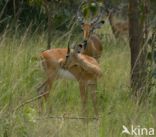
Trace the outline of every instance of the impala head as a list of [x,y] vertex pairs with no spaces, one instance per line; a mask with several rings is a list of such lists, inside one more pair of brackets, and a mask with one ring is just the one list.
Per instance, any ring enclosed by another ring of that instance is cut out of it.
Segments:
[[75,56],[80,53],[83,53],[85,45],[85,43],[82,43],[78,44],[74,43],[70,46],[71,45],[68,45],[67,58],[72,57],[70,56]]
[[64,67],[67,68],[73,65],[74,63],[75,65],[75,60],[78,54],[83,52],[84,50],[85,44],[84,46],[85,43],[76,44],[74,43],[75,44],[70,45],[72,46],[68,45],[68,49],[67,53],[66,60]]
[[105,10],[107,15],[105,15],[109,18],[112,16],[110,15],[118,14],[122,11],[117,7],[115,7],[111,5],[106,5],[106,9]]
[[101,5],[100,10],[99,16],[98,14],[97,17],[93,18],[92,20],[87,22],[88,21],[85,21],[81,11],[80,11],[82,4],[81,4],[77,12],[77,18],[81,26],[82,31],[83,29],[83,34],[84,40],[87,40],[94,30],[101,27],[102,24],[104,24],[104,20],[101,20],[101,19],[103,16],[104,9]]

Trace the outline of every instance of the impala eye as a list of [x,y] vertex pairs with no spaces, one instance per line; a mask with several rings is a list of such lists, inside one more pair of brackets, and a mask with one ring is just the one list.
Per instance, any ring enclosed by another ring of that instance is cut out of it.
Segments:
[[82,27],[84,24],[84,22],[81,22]]
[[103,24],[106,22],[103,20],[101,20],[100,23]]
[[82,48],[84,46],[81,44],[79,44],[79,47]]

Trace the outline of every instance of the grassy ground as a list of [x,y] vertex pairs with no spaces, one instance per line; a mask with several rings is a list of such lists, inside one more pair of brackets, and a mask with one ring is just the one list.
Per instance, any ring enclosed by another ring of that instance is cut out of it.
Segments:
[[[98,120],[88,120],[88,122],[84,122],[84,120],[72,119],[54,119],[49,116],[60,116],[62,115],[76,117],[81,115],[81,105],[79,92],[77,83],[72,81],[59,81],[55,83],[53,92],[51,91],[50,97],[46,106],[47,107],[41,116],[38,115],[37,110],[37,101],[32,102],[19,107],[22,103],[36,96],[36,88],[40,82],[44,79],[44,74],[41,68],[39,60],[35,58],[38,57],[40,51],[44,50],[46,46],[45,35],[37,35],[30,37],[26,33],[22,36],[16,36],[18,35],[8,36],[2,35],[0,43],[0,137],[126,137],[126,134],[121,134],[122,130],[122,125],[129,127],[132,125],[150,128],[151,127],[156,129],[156,111],[155,104],[156,106],[155,95],[156,97],[155,89],[152,89],[149,103],[143,105],[138,107],[130,96],[129,84],[130,62],[130,57],[128,45],[123,42],[114,40],[114,38],[104,34],[102,37],[103,39],[104,50],[100,62],[103,73],[103,77],[99,80],[97,92],[98,103],[98,107],[101,118]],[[94,116],[91,100],[88,101],[89,116]],[[59,39],[53,44],[57,47],[65,47],[66,45]]]

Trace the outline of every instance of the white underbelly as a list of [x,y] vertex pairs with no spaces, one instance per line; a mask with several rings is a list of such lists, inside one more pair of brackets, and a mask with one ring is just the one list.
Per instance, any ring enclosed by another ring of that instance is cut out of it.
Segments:
[[58,72],[58,76],[61,78],[65,79],[76,80],[75,76],[70,72],[67,70],[63,69],[59,69]]

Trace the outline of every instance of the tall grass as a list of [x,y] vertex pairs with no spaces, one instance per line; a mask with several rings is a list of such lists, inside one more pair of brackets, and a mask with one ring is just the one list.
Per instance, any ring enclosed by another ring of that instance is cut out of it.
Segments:
[[[37,102],[35,101],[32,102],[19,107],[22,103],[36,96],[36,89],[39,83],[44,80],[44,73],[40,65],[40,62],[38,58],[40,52],[45,49],[46,45],[45,35],[44,34],[29,36],[29,31],[27,30],[23,36],[5,34],[1,36],[0,47],[0,137],[74,137],[123,137],[127,135],[121,134],[123,124],[129,127],[132,125],[139,125],[146,128],[152,127],[156,129],[156,113],[155,88],[152,89],[150,99],[148,103],[141,106],[137,106],[130,95],[129,83],[130,63],[130,55],[128,45],[124,42],[115,40],[112,36],[108,37],[102,36],[104,48],[100,63],[103,73],[103,77],[98,82],[97,94],[98,102],[98,107],[101,118],[98,120],[89,120],[84,124],[83,120],[71,119],[54,119],[49,117],[53,115],[77,116],[81,115],[81,102],[77,83],[72,81],[57,81],[52,90],[45,110],[41,116],[38,115]],[[65,47],[64,40],[61,41],[59,37],[53,44],[54,47]],[[94,116],[93,108],[91,100],[88,101],[89,116]]]

